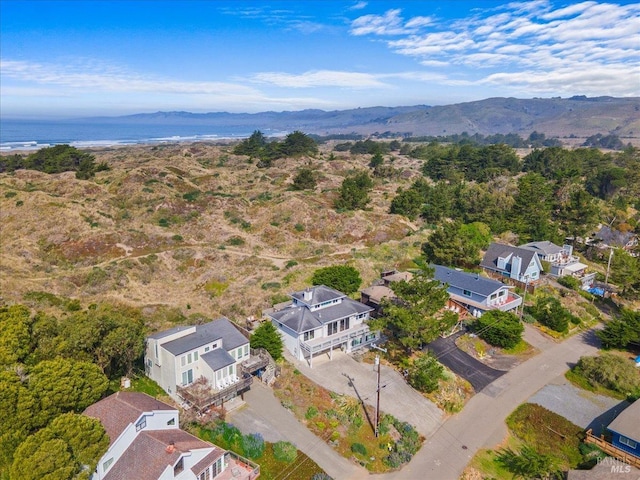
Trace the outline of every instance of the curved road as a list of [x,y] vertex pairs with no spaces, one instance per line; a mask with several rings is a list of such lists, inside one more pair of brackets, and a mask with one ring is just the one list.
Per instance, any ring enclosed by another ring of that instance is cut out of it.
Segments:
[[[562,374],[583,355],[595,355],[599,344],[592,329],[558,344],[546,340],[527,324],[525,334],[526,340],[541,350],[540,354],[517,366],[486,387],[469,401],[461,412],[439,423],[435,432],[428,436],[422,447],[409,464],[399,471],[376,476],[376,480],[411,480],[415,479],[458,480],[467,464],[479,449],[492,447],[502,441],[508,432],[504,420],[513,410],[546,384]],[[259,388],[247,400],[248,408],[232,414],[232,421],[248,431],[279,435],[294,443],[337,480],[350,479],[357,480],[369,478],[368,472],[338,455],[322,440],[314,436],[287,411],[280,404],[267,389]],[[407,416],[414,415],[421,412],[407,412]]]

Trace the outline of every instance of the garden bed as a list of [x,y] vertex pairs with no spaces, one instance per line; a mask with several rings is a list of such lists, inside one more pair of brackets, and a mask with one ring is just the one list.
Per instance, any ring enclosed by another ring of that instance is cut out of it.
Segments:
[[396,469],[407,463],[418,450],[424,440],[412,426],[386,414],[380,414],[379,435],[375,436],[376,413],[373,407],[364,405],[356,398],[334,393],[319,386],[303,375],[290,364],[285,364],[282,369],[282,373],[274,384],[274,392],[284,407],[290,410],[311,431],[330,445],[342,456],[350,459],[374,473],[381,473]]

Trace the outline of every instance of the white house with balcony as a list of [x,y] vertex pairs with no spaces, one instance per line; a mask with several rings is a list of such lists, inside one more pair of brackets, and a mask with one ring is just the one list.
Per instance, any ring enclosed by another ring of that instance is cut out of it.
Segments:
[[96,470],[91,477],[92,480],[224,480],[233,478],[237,480],[254,480],[260,475],[259,466],[250,461],[202,440],[180,429],[178,410],[143,393],[122,391],[113,394],[88,407],[83,415],[98,419],[102,424],[110,440],[108,450],[100,459]]
[[492,243],[488,248],[480,264],[483,269],[491,274],[516,282],[523,286],[529,284],[534,284],[539,281],[541,273],[543,269],[539,256],[535,251],[520,247],[497,243]]
[[247,389],[251,383],[251,377],[243,378],[241,364],[250,357],[249,341],[227,318],[221,318],[205,324],[194,326],[181,326],[151,335],[147,338],[145,356],[145,370],[148,377],[155,381],[176,401],[187,401],[185,389],[191,385],[204,379],[209,387],[215,399],[211,404],[217,404],[229,399]]
[[514,287],[482,276],[476,273],[469,273],[439,265],[430,265],[434,270],[434,278],[447,286],[447,291],[451,299],[458,305],[462,305],[473,317],[479,317],[485,312],[491,310],[511,311],[517,309],[522,303],[522,298],[513,292]]
[[373,308],[351,299],[344,294],[332,288],[320,284],[292,294],[292,302],[280,310],[267,313],[281,335],[286,349],[297,359],[302,360],[307,359],[312,367],[313,356],[327,352],[331,358],[334,349],[351,352],[379,340],[379,333],[370,331],[367,321]]
[[587,265],[580,262],[578,257],[573,254],[573,247],[570,245],[559,246],[549,241],[540,241],[536,242],[530,242],[519,247],[536,252],[541,260],[550,263],[550,270],[549,274],[555,277],[570,276],[580,277],[584,275]]

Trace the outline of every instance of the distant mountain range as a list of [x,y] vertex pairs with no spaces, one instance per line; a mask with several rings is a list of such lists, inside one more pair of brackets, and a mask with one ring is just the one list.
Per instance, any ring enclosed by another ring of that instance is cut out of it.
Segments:
[[535,98],[531,99],[499,98],[442,106],[421,105],[396,107],[375,107],[330,111],[311,109],[298,111],[266,112],[252,114],[219,112],[202,114],[186,112],[162,112],[114,117],[105,117],[84,119],[89,122],[110,122],[138,124],[199,125],[244,127],[248,130],[275,131],[300,131],[322,135],[355,133],[362,134],[383,133],[387,132],[413,136],[435,136],[462,133],[489,135],[515,133],[526,136],[535,131],[543,133],[548,137],[585,137],[596,134],[614,134],[622,138],[640,137],[640,97],[627,98],[574,96],[570,98]]

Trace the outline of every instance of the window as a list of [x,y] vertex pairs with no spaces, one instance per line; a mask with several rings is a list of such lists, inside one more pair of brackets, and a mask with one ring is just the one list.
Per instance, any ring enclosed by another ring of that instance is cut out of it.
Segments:
[[207,345],[204,349],[205,353],[209,351],[210,349],[209,345],[208,347]]
[[174,476],[176,476],[184,470],[184,457],[181,457],[174,467]]
[[151,358],[147,359],[147,365],[150,369],[151,368],[153,363],[151,359],[149,359]]
[[187,356],[187,363],[189,364],[193,363],[193,360],[192,353],[189,353]]
[[167,423],[168,426],[175,425],[175,418],[171,418]]
[[183,366],[183,367],[187,364],[186,360],[186,356],[182,356],[181,359],[181,366]]
[[193,371],[194,370],[190,369],[189,370],[182,372],[182,386],[187,385],[193,382]]
[[340,323],[340,327],[339,330],[342,331],[349,329],[349,320],[348,318],[346,319],[341,319],[339,323]]
[[620,435],[619,439],[620,443],[629,447],[633,449],[636,449],[638,443],[628,438],[621,435]]
[[114,459],[115,458],[111,457],[103,463],[103,471],[107,472],[106,471],[111,465],[114,461]]
[[244,355],[247,356],[249,355],[249,346],[248,344],[244,346]]
[[306,341],[310,340],[314,338],[314,332],[313,330],[304,333],[304,341]]
[[354,339],[353,339],[351,343],[351,346],[354,347],[362,344],[362,337]]
[[332,335],[338,332],[337,327],[338,327],[337,322],[333,322],[333,323],[328,324],[328,335]]
[[198,361],[198,353],[196,350],[194,353],[194,361]]
[[472,296],[472,292],[468,290],[463,290],[463,294],[468,297],[471,297]]
[[208,466],[203,472],[199,475],[198,480],[210,480],[210,470]]
[[158,353],[158,344],[156,342],[154,345],[155,357],[157,360],[159,356]]
[[146,416],[143,416],[136,424],[136,431],[140,431],[140,430],[145,428],[146,426]]

